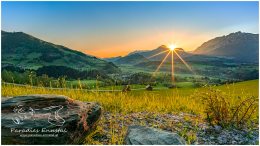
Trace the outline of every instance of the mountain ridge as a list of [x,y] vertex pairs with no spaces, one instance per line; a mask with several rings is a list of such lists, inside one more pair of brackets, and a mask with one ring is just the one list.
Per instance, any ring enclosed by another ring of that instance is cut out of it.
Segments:
[[[209,58],[214,59],[211,57],[216,57],[216,59],[223,58],[230,60],[231,59],[237,62],[243,62],[247,63],[248,62],[257,63],[258,61],[259,43],[259,38],[258,34],[246,33],[238,31],[238,32],[231,33],[227,35],[220,36],[209,40],[205,42],[195,50],[190,52],[187,52],[181,48],[177,51],[179,55],[187,60],[199,60],[201,59],[206,60],[206,58]],[[133,54],[137,54],[143,55],[143,56],[151,61],[161,61],[167,54],[167,49],[169,49],[166,45],[162,45],[152,50],[148,50],[142,51],[144,50],[131,52],[127,55],[120,58],[123,58]],[[170,61],[170,60],[169,56],[166,60],[166,61]],[[160,54],[155,56],[155,54],[158,54],[159,52]],[[175,59],[179,57],[174,56]],[[111,62],[115,61],[117,60],[111,60],[113,61]]]
[[122,57],[114,61],[114,63],[119,64],[130,64],[134,65],[142,62],[148,62],[149,60],[145,57],[142,55],[138,53],[133,53],[135,54],[131,54],[124,57]]
[[258,62],[259,44],[259,34],[247,33],[239,31],[237,32],[222,36],[211,39],[203,43],[203,44],[193,51],[194,54],[200,54],[214,56],[218,56],[231,57],[238,61],[245,62]]
[[45,41],[23,32],[8,32],[1,30],[2,36],[1,34],[2,42],[1,46],[2,58],[2,64],[10,64],[21,68],[30,69],[37,69],[44,66],[49,66],[53,65],[70,67],[79,70],[97,70],[102,71],[107,73],[111,73],[120,71],[120,69],[112,63],[107,62],[103,60],[97,58],[69,48],[65,47],[61,45],[58,45]]

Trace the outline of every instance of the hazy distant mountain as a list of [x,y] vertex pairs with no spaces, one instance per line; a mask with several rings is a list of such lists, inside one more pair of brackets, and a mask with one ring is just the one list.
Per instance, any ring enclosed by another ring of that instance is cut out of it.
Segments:
[[127,55],[130,55],[138,53],[148,52],[150,50],[137,50],[132,52],[131,52]]
[[[157,48],[152,50],[139,51],[135,51],[128,54],[127,56],[121,57],[106,58],[105,60],[110,61],[116,64],[123,64],[136,65],[141,64],[139,65],[147,64],[145,65],[150,64],[152,65],[160,63],[166,56],[169,52],[169,48],[165,45],[162,45]],[[189,53],[185,52],[182,48],[176,48],[176,52],[183,58],[187,61],[188,61],[191,59],[193,61],[204,61],[209,59],[208,57],[205,57],[205,55],[196,55]],[[166,62],[171,62],[171,55],[170,53],[165,61]],[[180,60],[178,56],[174,53],[173,56],[174,56],[174,60],[178,61]],[[210,57],[210,61],[211,59],[213,57]]]
[[[157,48],[152,50],[151,50],[143,52],[139,52],[139,54],[143,55],[145,57],[150,59],[151,60],[162,60],[167,53],[167,52],[164,51],[166,51],[170,50],[166,47],[168,46],[162,45]],[[154,56],[155,54],[159,54],[158,53],[162,53],[160,54],[161,55]],[[160,52],[164,52],[165,53],[163,53]],[[155,57],[152,57],[153,56]]]
[[145,62],[150,61],[142,55],[138,53],[134,53],[136,54],[131,54],[124,57],[122,57],[114,61],[114,63],[119,64],[133,64],[131,65],[137,64],[141,62]]
[[[137,53],[141,55],[142,55],[151,61],[159,61],[163,60],[166,55],[168,54],[169,50],[169,49],[166,45],[162,45],[157,48],[153,50],[144,51],[140,52]],[[181,56],[185,58],[186,57],[192,55],[186,52],[181,48],[177,48],[176,51]],[[169,56],[171,56],[170,54],[166,61],[171,61],[171,57]],[[174,53],[174,58],[178,60],[178,58]],[[134,54],[133,52],[129,54]]]
[[64,66],[72,68],[79,70],[93,70],[93,69],[101,71],[108,73],[111,73],[119,71],[119,68],[112,63],[109,63],[105,61],[92,56],[87,55],[78,51],[72,50],[63,46],[54,44],[44,41],[22,32],[8,32],[2,31],[2,37],[1,35],[2,41],[1,45],[2,57],[2,65],[10,64],[21,68],[28,69],[37,69],[44,66],[53,66],[51,65],[60,66]]
[[123,57],[121,56],[116,56],[118,57],[105,58],[102,59],[109,62],[114,62],[119,59]]
[[244,62],[258,62],[259,44],[259,35],[257,34],[248,33],[236,32],[237,33],[232,33],[228,35],[215,38],[204,43],[193,52],[193,53],[214,56],[220,56],[231,57],[235,59],[233,60]]
[[[169,52],[169,48],[166,47],[168,46],[162,45],[157,48],[153,50],[137,51],[130,52],[129,54],[123,57],[120,57],[106,58],[103,60],[114,62],[112,63],[119,64],[128,64],[135,65],[141,63],[147,63],[155,61],[162,61],[168,53]],[[177,51],[179,55],[185,58],[186,57],[192,55],[190,54],[185,52],[182,48],[179,48],[175,51]],[[165,61],[171,61],[171,55],[169,55]],[[178,60],[178,58],[175,53],[174,55],[174,59],[177,60]],[[160,54],[158,55],[155,54]]]

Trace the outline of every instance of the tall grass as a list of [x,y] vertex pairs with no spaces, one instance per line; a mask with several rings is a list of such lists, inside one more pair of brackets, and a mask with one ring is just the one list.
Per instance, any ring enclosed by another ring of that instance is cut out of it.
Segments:
[[258,114],[253,115],[255,114],[253,113],[257,113],[259,104],[258,103],[258,98],[254,96],[250,96],[248,97],[242,98],[238,96],[236,101],[233,100],[234,96],[230,98],[230,96],[218,90],[212,88],[208,88],[207,92],[202,92],[200,96],[202,100],[202,101],[205,105],[205,112],[207,116],[207,121],[212,125],[216,124],[221,126],[224,127],[232,126],[240,127],[247,126],[247,124],[250,120],[254,119],[258,119]]
[[[3,84],[2,87],[2,96],[14,96],[32,94],[51,94],[64,95],[69,97],[73,99],[84,101],[92,101],[99,102],[103,106],[104,110],[114,113],[120,112],[121,113],[127,113],[144,111],[157,112],[169,112],[167,113],[176,112],[186,112],[198,114],[202,112],[201,103],[200,105],[199,101],[191,96],[181,96],[178,90],[169,90],[168,92],[162,91],[156,91],[152,92],[146,91],[133,91],[125,93],[121,92],[89,92],[82,90],[72,90],[68,89],[58,90],[42,88],[33,88],[29,86],[23,87],[13,85],[9,85]],[[188,90],[189,94],[192,92]]]
[[[2,96],[13,96],[33,94],[51,94],[64,95],[76,100],[99,102],[105,111],[111,114],[119,113],[124,114],[135,112],[142,112],[144,111],[156,113],[172,113],[177,114],[181,112],[189,113],[198,115],[204,118],[209,118],[209,114],[212,114],[212,109],[216,111],[211,117],[214,122],[218,122],[223,124],[236,121],[240,121],[237,123],[245,123],[249,121],[258,121],[258,102],[255,106],[250,106],[253,101],[247,97],[256,97],[253,99],[258,99],[258,80],[248,82],[240,83],[230,85],[226,85],[218,87],[213,87],[211,91],[207,88],[183,88],[148,91],[142,90],[144,91],[118,92],[91,92],[83,90],[64,89],[60,90],[43,88],[34,88],[30,86],[23,87],[7,84],[2,84]],[[118,119],[112,119],[112,121],[104,121],[104,119],[100,121],[101,125],[105,122],[109,122],[109,133],[111,136],[108,144],[123,144],[123,140],[127,127],[123,127],[118,133],[114,132],[119,129],[119,125],[114,120]],[[102,125],[98,126],[96,130],[86,137],[86,144],[103,144],[93,138],[100,133],[103,133]],[[185,136],[187,141],[189,144],[196,139],[196,134],[191,131],[184,131],[179,134]],[[214,101],[208,100],[215,95]],[[205,111],[209,113],[207,117]],[[218,117],[213,117],[215,113]],[[235,114],[234,118],[231,117]],[[217,91],[216,89],[221,89]]]
[[[2,84],[2,96],[12,96],[32,94],[53,94],[64,95],[69,97],[73,99],[84,101],[92,101],[99,102],[103,106],[104,110],[114,113],[120,112],[121,113],[126,113],[146,111],[150,112],[171,113],[185,112],[200,115],[204,115],[206,109],[209,105],[200,99],[204,98],[200,95],[207,94],[211,94],[211,91],[205,88],[193,89],[172,89],[149,91],[133,91],[125,93],[121,92],[88,92],[83,90],[79,90],[65,89],[60,90],[41,88],[33,88],[29,86],[23,87],[12,85]],[[235,86],[237,85],[221,86],[216,88],[222,89],[219,91],[225,100],[226,101],[220,101],[222,105],[227,101],[231,108],[239,105],[239,103],[249,97],[258,95],[258,91],[250,88],[246,88],[247,84],[244,86],[239,85],[237,89]],[[248,84],[254,84],[258,87],[258,80]],[[258,112],[253,112],[251,117],[255,118]],[[246,92],[240,90],[249,90]],[[225,108],[220,110],[226,110]]]

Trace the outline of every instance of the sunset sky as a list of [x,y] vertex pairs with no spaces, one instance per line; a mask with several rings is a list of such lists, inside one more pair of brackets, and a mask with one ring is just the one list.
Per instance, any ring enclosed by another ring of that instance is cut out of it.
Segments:
[[2,2],[2,30],[7,31],[21,31],[30,34],[43,40],[58,44],[99,57],[110,57],[114,56],[125,55],[132,51],[139,50],[149,50],[154,49],[163,44],[168,44],[173,43],[187,51],[194,50],[204,42],[215,37],[229,34],[229,33],[238,31],[255,33],[259,33],[258,24],[258,2]]

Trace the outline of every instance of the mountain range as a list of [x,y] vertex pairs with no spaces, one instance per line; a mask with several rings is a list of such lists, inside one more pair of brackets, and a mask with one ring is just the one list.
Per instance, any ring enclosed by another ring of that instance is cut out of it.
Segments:
[[[105,58],[106,61],[110,61],[116,64],[129,64],[133,65],[135,64],[147,62],[146,63],[153,61],[159,61],[163,60],[165,56],[169,53],[169,49],[167,46],[163,45],[162,45],[157,48],[153,50],[140,51],[136,51],[132,52],[127,55],[123,57],[122,56],[118,57],[110,58]],[[192,55],[192,54],[185,52],[182,48],[178,48],[177,53],[183,57],[187,57]],[[169,61],[171,61],[171,59],[172,58],[168,57],[166,58],[166,62]],[[178,58],[175,53],[174,56],[175,60],[178,60]],[[170,57],[170,54],[169,55]]]
[[[199,61],[222,60],[232,60],[236,62],[254,63],[258,63],[259,43],[259,35],[250,33],[243,33],[239,31],[225,36],[217,37],[206,42],[192,52],[185,52],[183,49],[179,48],[176,51],[179,55],[187,61]],[[105,60],[114,62],[116,64],[128,64],[139,63],[145,60],[144,62],[153,61],[162,61],[167,54],[169,49],[166,45],[162,45],[157,48],[153,50],[139,51],[135,51],[128,54],[127,56],[110,59],[111,58],[106,58]],[[133,59],[133,55],[139,56],[138,57],[135,62]],[[171,61],[171,57],[167,57],[166,62]],[[178,61],[178,56],[174,55],[174,59]]]
[[[117,65],[126,64],[137,66],[140,66],[152,64],[158,64],[162,61],[169,51],[169,47],[162,45],[155,49],[143,51],[134,51],[125,56],[121,56],[110,58],[100,59],[66,47],[48,42],[42,40],[22,32],[8,32],[2,31],[1,39],[2,39],[1,47],[2,55],[2,67],[10,65],[25,69],[32,69],[36,70],[45,66],[63,66],[81,71],[88,70],[97,70],[106,73],[117,73],[121,71]],[[228,35],[215,38],[204,43],[192,52],[186,52],[181,48],[176,49],[177,53],[188,62],[198,62],[209,63],[210,61],[215,62],[228,62],[232,60],[236,62],[253,63],[258,63],[259,35],[248,33],[236,32]],[[168,57],[164,62],[171,62],[171,57]],[[174,53],[174,60],[179,60],[178,56]]]

